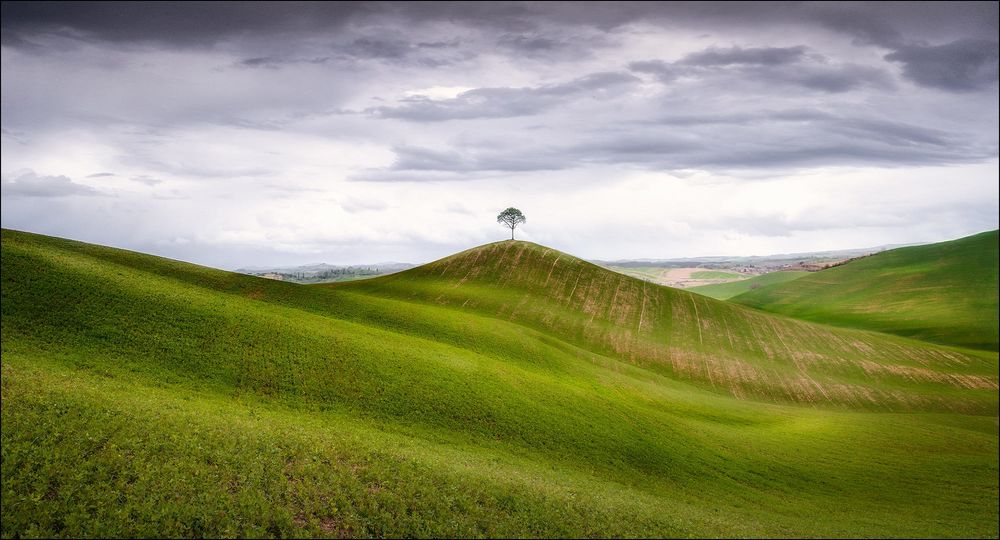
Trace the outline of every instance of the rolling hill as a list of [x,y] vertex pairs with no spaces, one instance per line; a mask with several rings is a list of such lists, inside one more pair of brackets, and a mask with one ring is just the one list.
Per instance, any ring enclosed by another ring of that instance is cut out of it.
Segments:
[[997,536],[997,355],[993,352],[935,345],[900,337],[794,320],[629,278],[540,245],[508,241],[483,246],[404,272],[357,282],[305,286],[235,274],[116,249],[7,230],[2,232],[2,536]]
[[747,279],[731,282],[691,287],[686,290],[721,300],[725,300],[755,289],[766,286],[791,281],[805,276],[811,273],[806,271],[778,271],[764,274]]
[[731,301],[764,310],[822,323],[875,330],[940,343],[996,351],[998,344],[998,232],[990,231],[952,241],[890,250],[821,271],[787,283],[760,288],[735,297]]

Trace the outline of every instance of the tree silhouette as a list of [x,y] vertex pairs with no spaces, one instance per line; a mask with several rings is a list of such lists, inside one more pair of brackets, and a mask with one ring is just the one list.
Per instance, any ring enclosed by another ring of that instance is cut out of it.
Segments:
[[511,239],[514,240],[514,229],[520,224],[526,222],[525,216],[517,208],[510,207],[500,213],[497,218],[497,222],[511,229]]

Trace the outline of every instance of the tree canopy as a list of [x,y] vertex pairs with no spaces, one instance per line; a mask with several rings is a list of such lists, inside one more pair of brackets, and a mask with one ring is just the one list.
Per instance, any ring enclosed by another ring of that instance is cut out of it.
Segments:
[[500,213],[497,218],[497,222],[511,229],[511,239],[514,240],[514,230],[518,225],[526,222],[526,218],[521,211],[513,207],[509,207]]

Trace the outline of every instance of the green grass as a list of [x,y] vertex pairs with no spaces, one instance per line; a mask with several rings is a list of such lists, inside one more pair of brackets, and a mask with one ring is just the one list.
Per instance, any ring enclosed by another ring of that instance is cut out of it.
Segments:
[[696,271],[691,274],[691,278],[704,280],[727,279],[743,279],[747,277],[742,274],[734,272],[706,270],[708,271]]
[[523,242],[498,242],[398,274],[351,283],[303,286],[228,273],[136,253],[4,230],[2,261],[2,536],[144,536],[997,536],[997,354],[938,346],[897,337],[801,322],[634,280],[546,248]]
[[651,281],[655,281],[661,278],[665,272],[669,270],[669,268],[659,267],[630,267],[614,266],[612,265],[607,267],[608,269],[630,276]]
[[881,331],[939,343],[997,351],[998,344],[998,232],[992,231],[948,242],[890,250],[815,273],[788,283],[760,288],[732,298],[735,302],[773,312],[822,323]]
[[764,274],[747,279],[733,282],[698,286],[685,289],[686,290],[720,300],[725,300],[752,290],[777,283],[782,283],[795,280],[810,273],[806,271],[778,271]]

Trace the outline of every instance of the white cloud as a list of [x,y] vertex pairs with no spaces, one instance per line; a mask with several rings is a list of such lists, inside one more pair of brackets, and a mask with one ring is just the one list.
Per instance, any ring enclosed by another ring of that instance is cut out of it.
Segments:
[[434,100],[440,100],[453,99],[462,93],[473,89],[473,87],[463,86],[434,86],[426,88],[403,92],[406,97],[425,97]]

